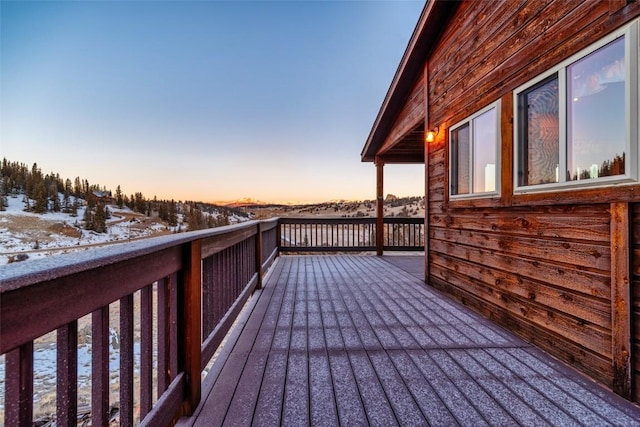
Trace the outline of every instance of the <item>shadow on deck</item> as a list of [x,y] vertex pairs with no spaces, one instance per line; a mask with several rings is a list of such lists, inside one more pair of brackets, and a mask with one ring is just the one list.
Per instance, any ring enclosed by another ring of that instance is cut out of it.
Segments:
[[466,425],[470,426],[489,425],[639,425],[640,409],[466,308],[424,285],[420,279],[423,257],[380,257],[360,255],[315,256],[281,256],[271,270],[263,288],[254,297],[204,382],[201,403],[192,417],[180,419],[180,426],[253,425]]

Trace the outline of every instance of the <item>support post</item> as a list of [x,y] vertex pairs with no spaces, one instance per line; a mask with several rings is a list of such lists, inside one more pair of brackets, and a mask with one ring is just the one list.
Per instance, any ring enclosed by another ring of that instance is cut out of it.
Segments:
[[181,413],[183,415],[191,415],[201,400],[201,348],[202,344],[201,329],[201,276],[202,272],[201,263],[201,240],[195,240],[186,245],[184,252],[184,261],[183,280],[179,293],[181,297],[179,302],[180,310],[179,320],[183,327],[182,341],[180,345],[180,369],[186,374],[187,386]]
[[263,256],[262,251],[262,226],[261,228],[262,223],[258,221],[257,226],[257,233],[255,239],[255,265],[257,276],[257,282],[256,289],[262,289],[262,278],[263,274],[262,269],[262,260]]
[[30,341],[17,348],[6,353],[5,414],[5,421],[7,426],[28,427],[32,426],[33,410],[33,341]]
[[630,276],[630,234],[629,203],[620,202],[611,204],[611,225],[610,229],[611,237],[611,285],[612,341],[613,391],[627,399],[631,400],[631,376],[632,372],[631,337],[631,303]]
[[426,141],[426,136],[431,128],[429,122],[429,80],[428,65],[429,61],[425,61],[424,70],[423,86],[424,108],[424,182],[425,187],[424,196],[424,276],[424,280],[427,285],[430,281],[430,269],[429,254],[430,250],[429,233],[429,200],[430,196],[429,187],[429,167],[430,155],[429,142]]
[[383,168],[384,164],[380,159],[376,159],[376,180],[377,210],[376,233],[376,251],[378,256],[383,256],[384,240],[384,188],[383,184],[384,172]]

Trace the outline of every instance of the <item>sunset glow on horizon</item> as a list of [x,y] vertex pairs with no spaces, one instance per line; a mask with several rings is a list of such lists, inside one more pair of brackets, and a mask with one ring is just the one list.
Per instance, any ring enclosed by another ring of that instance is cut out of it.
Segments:
[[[62,179],[79,177],[114,191],[119,184],[125,194],[140,192],[151,198],[214,202],[247,198],[270,203],[312,203],[333,200],[366,200],[375,198],[375,166],[361,163],[359,156],[424,4],[419,1],[389,2],[63,2],[0,2],[0,158],[31,165],[36,162],[44,173],[59,173]],[[385,165],[385,192],[401,196],[418,196],[424,193],[424,165]]]

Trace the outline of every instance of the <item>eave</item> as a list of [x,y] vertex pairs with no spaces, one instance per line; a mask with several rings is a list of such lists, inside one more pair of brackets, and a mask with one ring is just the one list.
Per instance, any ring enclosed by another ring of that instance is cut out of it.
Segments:
[[[442,29],[457,6],[459,2],[438,0],[427,0],[419,19],[379,111],[361,154],[361,161],[366,162],[374,162],[394,124],[395,119],[402,108],[417,78],[423,71],[425,62],[437,41]],[[414,149],[417,129],[413,130],[395,141],[392,147],[385,147],[385,163],[424,163],[424,154],[422,148],[422,158],[419,152]],[[419,129],[420,141],[422,146],[423,130]],[[396,157],[403,161],[395,161]]]

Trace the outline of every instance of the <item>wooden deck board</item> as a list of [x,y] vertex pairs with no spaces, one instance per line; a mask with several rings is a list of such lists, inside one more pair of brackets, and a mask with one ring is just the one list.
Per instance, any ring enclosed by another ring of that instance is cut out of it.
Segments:
[[[312,425],[317,426],[352,425],[609,425],[639,425],[639,409],[523,341],[423,284],[415,273],[406,272],[383,257],[344,255],[280,256],[235,340],[230,340],[205,382],[202,402],[193,417],[181,419],[179,425],[207,426],[218,425]],[[423,263],[422,257],[415,257],[415,263]]]

